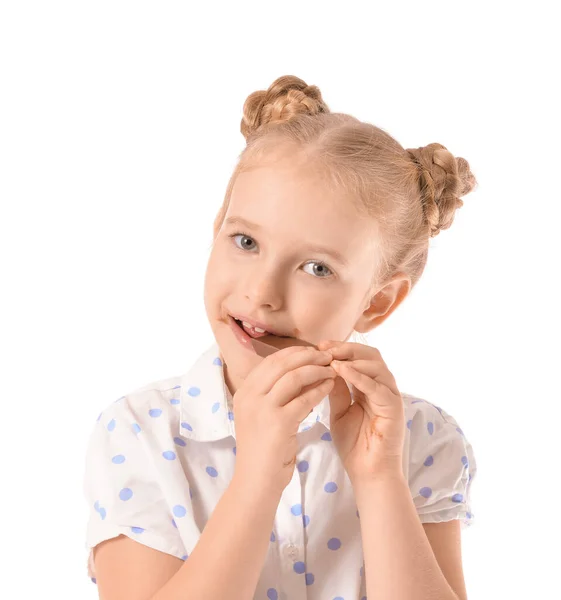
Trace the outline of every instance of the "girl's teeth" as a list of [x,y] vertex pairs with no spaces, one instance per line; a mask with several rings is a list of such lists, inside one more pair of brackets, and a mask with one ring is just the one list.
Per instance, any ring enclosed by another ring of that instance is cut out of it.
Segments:
[[242,321],[243,325],[249,329],[251,329],[258,333],[265,333],[266,330],[262,329],[258,327],[253,327],[250,323]]

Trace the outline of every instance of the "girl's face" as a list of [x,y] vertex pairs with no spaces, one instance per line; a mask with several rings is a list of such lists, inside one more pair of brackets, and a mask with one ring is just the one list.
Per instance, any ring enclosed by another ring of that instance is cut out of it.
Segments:
[[348,340],[364,310],[371,304],[368,294],[375,257],[375,235],[372,222],[359,216],[351,203],[333,195],[316,175],[285,165],[259,168],[239,175],[234,185],[227,214],[212,247],[205,277],[204,294],[205,307],[209,321],[226,366],[227,383],[233,395],[249,372],[258,363],[258,357],[239,342],[230,326],[228,314],[243,315],[261,322],[289,338],[281,338],[269,335],[262,340],[279,348],[291,345],[291,337],[315,344],[325,339]]

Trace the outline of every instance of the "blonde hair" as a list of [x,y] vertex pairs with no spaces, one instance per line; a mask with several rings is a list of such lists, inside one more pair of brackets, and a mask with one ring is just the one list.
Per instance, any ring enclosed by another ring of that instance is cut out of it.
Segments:
[[477,183],[466,159],[454,156],[442,145],[436,142],[423,147],[405,149],[390,135],[378,127],[347,114],[330,112],[317,86],[307,84],[296,76],[287,75],[277,78],[268,89],[251,92],[244,104],[240,130],[246,140],[246,146],[241,153],[228,185],[223,203],[214,221],[214,240],[218,234],[227,211],[233,186],[239,173],[270,164],[284,157],[295,163],[299,162],[306,170],[320,173],[333,191],[340,192],[342,199],[352,202],[359,214],[371,219],[377,230],[377,252],[373,259],[373,271],[370,290],[381,289],[398,271],[410,277],[412,290],[422,274],[426,264],[430,239],[451,226],[457,208],[464,206],[461,197],[473,190]]

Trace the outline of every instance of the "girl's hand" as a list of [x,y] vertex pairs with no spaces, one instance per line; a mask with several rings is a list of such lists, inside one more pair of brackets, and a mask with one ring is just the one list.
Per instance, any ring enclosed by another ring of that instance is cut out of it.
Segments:
[[[390,478],[403,477],[402,460],[405,431],[405,417],[402,397],[392,374],[388,369],[378,350],[369,346],[351,342],[323,341],[318,344],[319,351],[329,349],[334,356],[331,365],[337,373],[334,386],[329,395],[331,414],[331,435],[339,455],[352,483],[367,481],[386,477]],[[352,398],[343,379],[351,384]]]
[[321,402],[332,388],[336,373],[329,365],[332,359],[331,352],[320,352],[314,347],[293,346],[284,348],[273,354],[266,356],[250,373],[233,397],[234,404],[233,408],[237,446],[234,478],[243,481],[242,486],[257,493],[267,490],[279,495],[290,482],[294,473],[298,450],[297,432],[299,425],[317,404]]

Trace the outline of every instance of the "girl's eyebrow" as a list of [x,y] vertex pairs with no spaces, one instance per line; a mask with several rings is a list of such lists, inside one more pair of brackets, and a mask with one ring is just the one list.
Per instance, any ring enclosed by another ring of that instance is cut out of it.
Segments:
[[[308,250],[315,253],[321,253],[329,255],[345,267],[349,267],[349,261],[339,252],[335,249],[321,246],[316,244],[305,244],[304,247]],[[225,226],[230,225],[240,225],[249,229],[252,229],[256,231],[263,231],[263,228],[259,225],[251,222],[241,217],[233,216],[225,219],[224,224]]]

